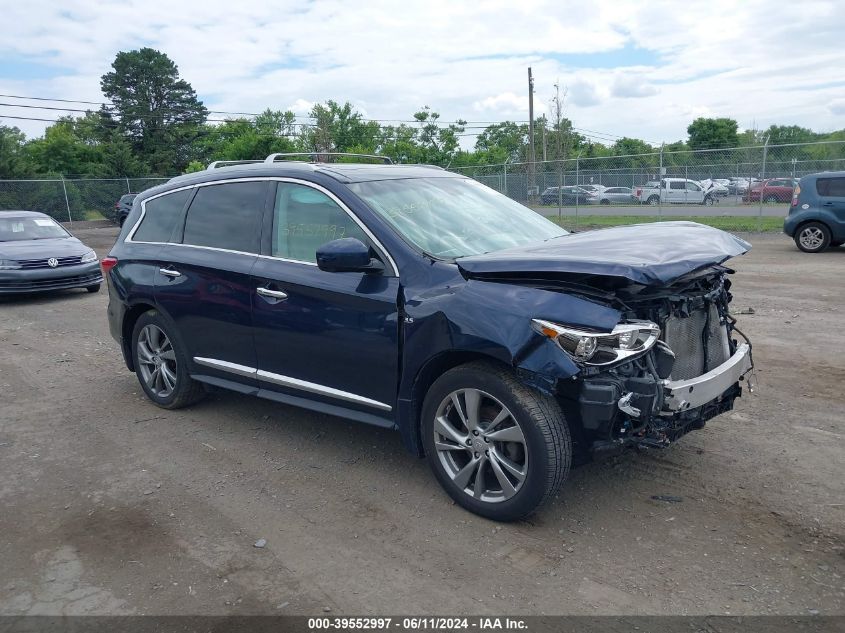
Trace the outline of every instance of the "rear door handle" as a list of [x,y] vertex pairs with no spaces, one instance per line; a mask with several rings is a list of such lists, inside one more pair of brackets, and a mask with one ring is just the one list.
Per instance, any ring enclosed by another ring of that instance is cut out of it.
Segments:
[[288,296],[285,292],[278,290],[274,290],[263,287],[259,287],[255,289],[257,293],[262,296],[279,300],[283,300],[288,298]]
[[164,275],[173,278],[180,277],[181,273],[176,270],[168,268],[159,268],[159,272]]
[[834,206],[834,203],[832,202],[826,202],[822,204],[824,205],[822,206],[830,207]]

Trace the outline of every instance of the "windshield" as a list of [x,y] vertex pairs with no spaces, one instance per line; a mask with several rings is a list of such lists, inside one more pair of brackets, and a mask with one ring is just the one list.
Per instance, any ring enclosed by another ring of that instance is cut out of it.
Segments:
[[352,183],[348,187],[360,197],[412,244],[428,254],[449,259],[495,251],[565,235],[565,230],[528,208],[470,178],[433,178],[403,179]]
[[69,237],[69,233],[52,219],[48,217],[16,217],[0,217],[0,242],[32,240]]

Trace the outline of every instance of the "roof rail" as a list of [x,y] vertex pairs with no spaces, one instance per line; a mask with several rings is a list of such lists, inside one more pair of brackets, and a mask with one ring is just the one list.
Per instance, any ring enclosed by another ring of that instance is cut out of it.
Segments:
[[274,163],[279,158],[301,157],[305,156],[310,158],[310,162],[326,162],[319,159],[326,156],[343,157],[354,157],[375,159],[389,165],[394,163],[389,157],[377,155],[356,153],[336,152],[293,152],[289,153],[275,153],[268,156],[263,162],[268,163]]
[[220,167],[232,165],[248,164],[261,163],[265,161],[259,160],[218,160],[210,163],[207,167],[208,170],[215,169]]

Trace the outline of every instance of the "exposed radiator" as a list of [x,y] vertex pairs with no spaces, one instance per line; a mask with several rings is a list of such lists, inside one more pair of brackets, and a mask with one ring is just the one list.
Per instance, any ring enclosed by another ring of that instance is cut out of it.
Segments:
[[[727,360],[730,354],[726,324],[720,324],[718,310],[715,304],[710,304],[708,309],[701,309],[684,318],[673,316],[664,321],[663,338],[675,354],[675,362],[670,378],[674,380],[683,380],[696,377],[711,370]],[[707,340],[707,354],[704,345],[704,328],[708,327]]]

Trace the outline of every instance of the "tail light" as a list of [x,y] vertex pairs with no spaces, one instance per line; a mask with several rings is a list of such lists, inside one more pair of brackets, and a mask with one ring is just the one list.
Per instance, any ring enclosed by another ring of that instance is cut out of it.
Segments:
[[798,205],[798,200],[800,192],[801,192],[800,185],[796,185],[794,189],[793,194],[791,206],[793,207],[797,207]]
[[635,195],[638,197],[642,195],[642,189],[638,188]]
[[117,258],[108,256],[104,258],[100,261],[102,271],[105,277],[108,278],[108,274],[110,271],[118,262]]

